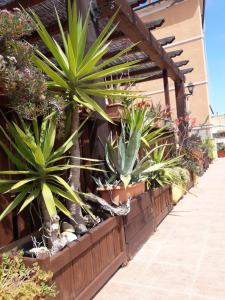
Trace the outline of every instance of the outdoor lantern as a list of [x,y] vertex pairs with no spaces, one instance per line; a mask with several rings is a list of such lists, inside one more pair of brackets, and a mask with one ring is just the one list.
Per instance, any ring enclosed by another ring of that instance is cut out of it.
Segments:
[[189,82],[187,86],[189,94],[187,95],[193,95],[194,89],[194,84],[191,82]]

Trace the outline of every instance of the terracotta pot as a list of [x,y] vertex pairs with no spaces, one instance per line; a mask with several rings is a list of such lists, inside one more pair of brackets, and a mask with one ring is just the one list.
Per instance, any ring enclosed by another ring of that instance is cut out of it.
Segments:
[[118,186],[114,188],[99,188],[96,190],[100,193],[101,197],[109,203],[112,203],[116,205],[120,205],[122,203],[126,203],[129,197],[132,198],[133,198],[145,192],[145,182],[138,182],[138,183],[130,185],[125,189],[124,186]]
[[164,127],[165,125],[165,120],[161,118],[156,118],[155,121],[155,126],[158,128]]
[[116,120],[120,120],[121,118],[121,112],[123,109],[123,105],[120,103],[115,103],[113,104],[108,104],[106,107],[106,112],[109,116],[111,119]]
[[219,150],[217,151],[218,155],[218,158],[222,158],[225,157],[225,150]]

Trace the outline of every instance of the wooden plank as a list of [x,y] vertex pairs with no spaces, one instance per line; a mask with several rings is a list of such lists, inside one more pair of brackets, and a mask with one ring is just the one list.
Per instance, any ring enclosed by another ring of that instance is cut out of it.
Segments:
[[181,49],[179,50],[175,50],[167,53],[170,58],[173,58],[179,56],[183,53],[183,50]]
[[164,45],[170,44],[175,40],[175,36],[168,36],[170,37],[163,38],[158,40],[158,42],[159,42],[161,46],[166,46]]
[[105,0],[98,0],[97,2],[100,7],[101,5],[102,12],[102,16],[112,16],[120,6],[119,12],[116,18],[116,21],[119,21],[119,28],[133,43],[139,42],[138,47],[142,51],[149,56],[152,61],[155,61],[158,66],[162,69],[168,69],[168,75],[175,80],[184,80],[184,76],[174,64],[174,63],[166,52],[157,41],[152,34],[144,25],[137,15],[125,0],[116,0],[113,9],[106,5]]
[[123,253],[122,253],[117,257],[105,268],[103,272],[102,272],[97,276],[95,278],[78,296],[76,299],[79,300],[90,300],[98,291],[110,278],[119,268],[123,263],[126,259],[126,255]]
[[154,30],[156,28],[160,27],[164,24],[165,20],[164,18],[158,18],[160,19],[153,20],[149,22],[144,23],[145,28],[149,29],[150,30]]
[[[184,83],[181,81],[176,81],[175,84],[175,91],[176,99],[177,117],[179,118],[184,116],[186,111],[186,98],[185,94]],[[181,131],[181,128],[180,129]]]
[[178,67],[180,67],[188,64],[189,62],[189,60],[184,60],[176,62],[175,61],[175,65]]
[[185,69],[181,70],[181,71],[183,74],[187,74],[193,72],[194,68],[189,68]]

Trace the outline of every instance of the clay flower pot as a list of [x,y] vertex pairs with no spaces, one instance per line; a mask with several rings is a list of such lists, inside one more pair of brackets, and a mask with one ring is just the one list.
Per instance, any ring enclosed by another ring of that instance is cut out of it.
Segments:
[[97,191],[100,193],[101,197],[109,203],[111,204],[112,203],[116,205],[119,205],[123,203],[126,203],[129,197],[132,198],[133,198],[145,192],[145,182],[139,182],[137,183],[129,185],[125,190],[124,186],[118,186],[114,188],[107,188],[109,187],[103,188],[97,188]]
[[120,103],[116,103],[112,104],[108,104],[106,107],[106,112],[111,119],[116,120],[120,120],[121,118],[121,112],[123,109],[123,105]]
[[155,126],[158,128],[164,127],[165,125],[165,120],[163,118],[157,117],[155,120]]
[[217,151],[218,155],[218,158],[222,158],[225,157],[225,150],[219,150]]

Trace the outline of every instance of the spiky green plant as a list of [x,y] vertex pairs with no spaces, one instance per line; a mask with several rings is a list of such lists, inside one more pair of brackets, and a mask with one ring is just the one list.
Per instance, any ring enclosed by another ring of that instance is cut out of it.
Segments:
[[[40,19],[33,11],[32,13],[33,19],[37,26],[37,31],[41,39],[54,58],[53,62],[38,50],[36,50],[37,55],[33,57],[33,62],[49,77],[48,88],[59,93],[67,93],[71,104],[71,109],[67,111],[71,112],[71,128],[76,131],[79,121],[78,105],[81,105],[89,110],[97,112],[104,118],[109,121],[111,120],[94,98],[96,96],[104,101],[106,97],[126,97],[135,92],[107,88],[108,84],[115,85],[121,83],[132,82],[136,79],[124,79],[124,78],[109,80],[110,76],[126,71],[139,62],[139,60],[123,63],[111,67],[111,63],[131,50],[135,45],[130,46],[112,57],[104,60],[104,56],[109,51],[111,42],[109,40],[111,35],[116,28],[118,24],[114,24],[116,13],[108,22],[100,34],[87,50],[88,34],[89,12],[87,12],[85,20],[83,22],[81,15],[77,13],[76,0],[71,6],[71,1],[68,0],[68,35],[64,32],[57,10],[56,13],[61,36],[62,48],[56,41],[47,31]],[[70,184],[75,189],[80,191],[80,174],[79,169],[71,169]],[[68,203],[69,209],[78,223],[84,224],[80,209],[75,204]],[[78,141],[71,149],[73,156],[80,157]]]
[[148,187],[157,187],[161,186],[162,187],[170,184],[181,185],[184,183],[184,179],[180,170],[181,169],[179,165],[180,163],[181,157],[177,157],[169,158],[166,157],[165,152],[169,145],[165,144],[160,146],[155,149],[154,150],[151,157],[154,164],[161,164],[161,168],[160,168],[154,172],[152,172],[148,178],[147,183]]
[[102,115],[105,119],[110,120],[100,106],[93,100],[93,96],[104,98],[111,96],[116,96],[120,97],[132,94],[132,90],[108,88],[110,86],[116,85],[129,82],[130,83],[137,79],[131,78],[123,79],[125,78],[105,80],[109,76],[126,71],[141,60],[136,60],[119,64],[114,66],[110,66],[111,63],[132,49],[135,45],[129,47],[110,58],[102,60],[104,55],[109,51],[110,41],[108,41],[110,37],[115,30],[118,24],[113,26],[117,13],[111,18],[101,33],[90,47],[86,54],[88,31],[89,13],[88,11],[86,17],[83,23],[82,16],[77,14],[76,0],[72,7],[70,0],[68,2],[68,35],[63,30],[62,25],[56,9],[56,14],[61,35],[61,39],[63,44],[63,48],[59,45],[53,37],[48,33],[40,19],[33,11],[32,13],[34,20],[37,25],[37,31],[43,42],[53,56],[55,63],[51,61],[42,53],[38,50],[36,50],[37,55],[33,59],[34,63],[44,71],[49,77],[48,85],[50,89],[68,93],[76,104],[81,104],[91,110],[96,111]]
[[0,125],[0,130],[10,145],[8,146],[1,140],[0,145],[7,155],[13,166],[13,170],[4,171],[0,171],[0,175],[10,175],[11,179],[0,179],[0,193],[11,193],[15,195],[14,199],[0,215],[0,221],[14,209],[19,207],[19,212],[21,212],[34,201],[37,199],[41,206],[45,223],[49,222],[53,217],[57,215],[57,209],[70,218],[72,218],[71,214],[60,199],[67,199],[73,203],[77,203],[94,218],[91,212],[81,200],[76,191],[73,190],[64,178],[66,171],[75,168],[96,169],[88,165],[80,166],[80,164],[74,165],[67,164],[70,157],[65,155],[71,148],[80,136],[80,128],[71,135],[62,145],[55,149],[56,125],[56,113],[53,112],[44,118],[40,126],[38,124],[37,119],[33,119],[32,126],[28,126],[22,119],[19,126],[16,122],[10,122],[6,120],[7,126],[7,131]]
[[[157,141],[161,136],[160,130],[155,133],[148,133],[152,135],[152,139],[148,145],[151,145],[151,150],[148,149],[141,159],[139,159],[139,152],[142,144],[144,128],[146,128],[145,119],[145,113],[141,110],[133,110],[133,108],[129,114],[130,119],[125,121],[125,125],[122,120],[122,131],[117,141],[110,140],[106,141],[106,150],[105,148],[106,162],[110,175],[106,174],[105,178],[105,182],[109,183],[112,185],[122,182],[126,188],[130,182],[144,181],[155,172],[162,169],[178,160],[177,158],[163,161],[161,160],[157,161],[152,158],[153,153],[156,153],[157,149],[163,147],[156,144]],[[94,181],[97,183],[100,181],[96,180]],[[101,180],[100,185],[103,184]]]

